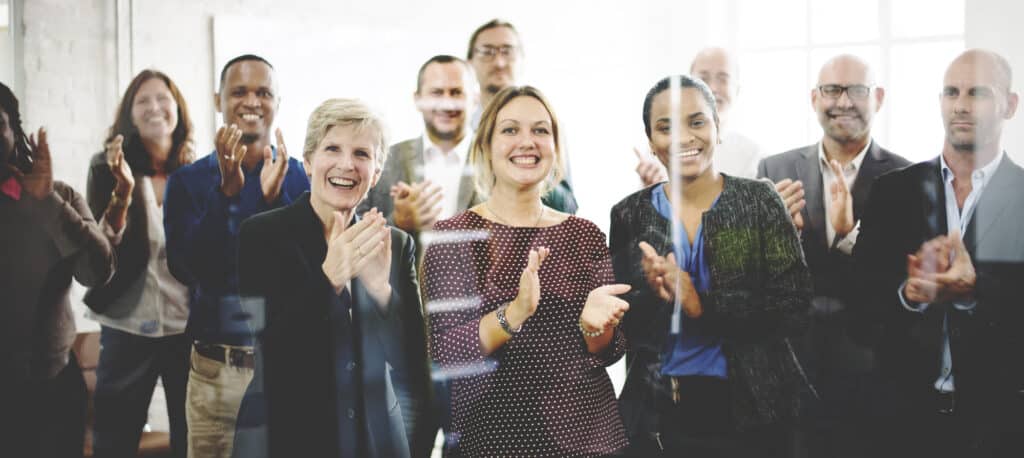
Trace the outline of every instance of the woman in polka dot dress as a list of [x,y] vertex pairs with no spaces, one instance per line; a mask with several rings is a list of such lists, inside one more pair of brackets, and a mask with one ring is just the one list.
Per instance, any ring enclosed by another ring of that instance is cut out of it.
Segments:
[[462,456],[600,456],[614,453],[626,447],[625,434],[606,367],[619,359],[625,351],[625,340],[618,326],[629,304],[614,296],[629,291],[628,285],[616,285],[604,234],[593,223],[542,206],[541,195],[562,178],[557,119],[542,94],[530,86],[503,89],[484,112],[470,152],[479,192],[490,197],[485,202],[435,226],[435,234],[426,252],[424,286],[429,314],[431,354],[441,373],[451,380],[451,426],[448,439],[450,454]]

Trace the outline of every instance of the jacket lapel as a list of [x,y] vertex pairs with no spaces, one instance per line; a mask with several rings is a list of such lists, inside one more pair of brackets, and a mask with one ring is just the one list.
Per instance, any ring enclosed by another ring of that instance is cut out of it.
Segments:
[[884,155],[874,140],[872,140],[866,155],[857,174],[857,178],[851,190],[853,201],[854,221],[859,220],[863,209],[867,202],[871,185],[875,178],[886,170],[885,165],[888,161],[888,157]]
[[[821,234],[817,248],[823,252],[827,250],[827,242],[825,224],[827,224],[827,217],[825,213],[823,197],[823,185],[818,154],[818,144],[817,143],[806,148],[803,153],[803,160],[796,164],[797,178],[803,183],[804,195],[806,205],[801,212],[805,220],[804,234]],[[805,243],[810,242],[809,238]]]
[[1015,200],[1015,193],[1021,192],[1018,186],[1020,185],[1019,174],[1014,172],[1020,171],[1004,154],[1003,158],[986,187],[983,191],[973,215],[969,223],[963,238],[965,244],[973,256],[977,241],[983,240],[996,223],[1009,207],[1010,203]]

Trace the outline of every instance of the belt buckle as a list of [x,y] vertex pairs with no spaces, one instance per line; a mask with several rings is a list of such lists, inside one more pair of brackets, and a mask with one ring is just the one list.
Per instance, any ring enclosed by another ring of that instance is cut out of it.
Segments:
[[227,356],[226,361],[228,361],[229,365],[240,368],[245,367],[245,360],[246,352],[242,350],[234,348],[229,347],[225,347],[227,352]]
[[953,415],[955,412],[955,392],[938,392],[937,397],[938,413],[942,415]]
[[679,385],[678,378],[674,376],[670,376],[671,394],[673,404],[678,404],[681,398],[679,390]]

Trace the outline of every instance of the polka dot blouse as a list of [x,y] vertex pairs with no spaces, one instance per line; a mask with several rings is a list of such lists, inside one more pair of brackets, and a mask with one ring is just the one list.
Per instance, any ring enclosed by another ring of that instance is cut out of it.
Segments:
[[[470,210],[435,225],[435,232],[424,258],[424,283],[430,326],[431,354],[441,373],[449,378],[451,391],[452,436],[465,456],[594,456],[612,453],[625,447],[626,441],[611,382],[604,368],[618,360],[626,350],[624,335],[616,329],[613,341],[601,355],[589,354],[577,323],[590,290],[615,281],[604,234],[593,223],[573,216],[558,225],[541,228],[507,226],[486,220]],[[539,271],[541,294],[538,310],[507,343],[485,358],[481,350],[479,335],[480,318],[516,297],[521,274],[527,263],[529,249],[546,246],[551,252]]]

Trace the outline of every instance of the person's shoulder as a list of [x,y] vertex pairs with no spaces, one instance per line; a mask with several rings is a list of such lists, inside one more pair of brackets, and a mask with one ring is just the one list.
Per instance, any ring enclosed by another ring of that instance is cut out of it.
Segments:
[[886,148],[880,145],[876,145],[879,152],[879,156],[884,159],[888,161],[896,168],[902,168],[908,166],[913,163],[901,155],[897,154]]
[[191,163],[182,166],[172,173],[171,177],[181,180],[187,180],[196,177],[208,175],[213,171],[218,169],[217,160],[215,156],[216,152],[214,151],[205,156],[197,159]]
[[635,208],[644,202],[649,202],[651,199],[651,194],[655,188],[663,185],[665,183],[656,183],[634,192],[628,195],[622,199],[612,207],[612,212],[617,213]]
[[91,156],[90,161],[90,167],[94,168],[95,167],[102,166],[107,167],[106,152],[104,151],[100,151]]
[[449,218],[440,220],[435,223],[433,227],[434,231],[441,231],[464,230],[479,229],[482,218],[474,213],[471,209],[467,209]]
[[64,200],[68,201],[73,198],[81,198],[80,194],[70,185],[65,182],[58,180],[53,180],[53,188],[54,192]]
[[762,160],[767,167],[780,166],[797,161],[805,157],[806,153],[816,147],[816,143],[811,145],[807,145],[770,155],[765,156]]
[[753,179],[722,174],[725,181],[724,187],[727,189],[731,188],[739,194],[743,196],[755,196],[759,197],[768,196],[772,196],[776,193],[773,184],[763,179]]
[[272,234],[271,237],[276,238],[276,235],[286,235],[292,233],[297,220],[297,211],[295,207],[299,202],[293,202],[293,203],[263,212],[255,214],[243,220],[240,227],[240,232],[248,232],[250,231],[262,234]]
[[391,154],[408,151],[415,151],[422,143],[422,137],[417,136],[392,144],[389,148]]

